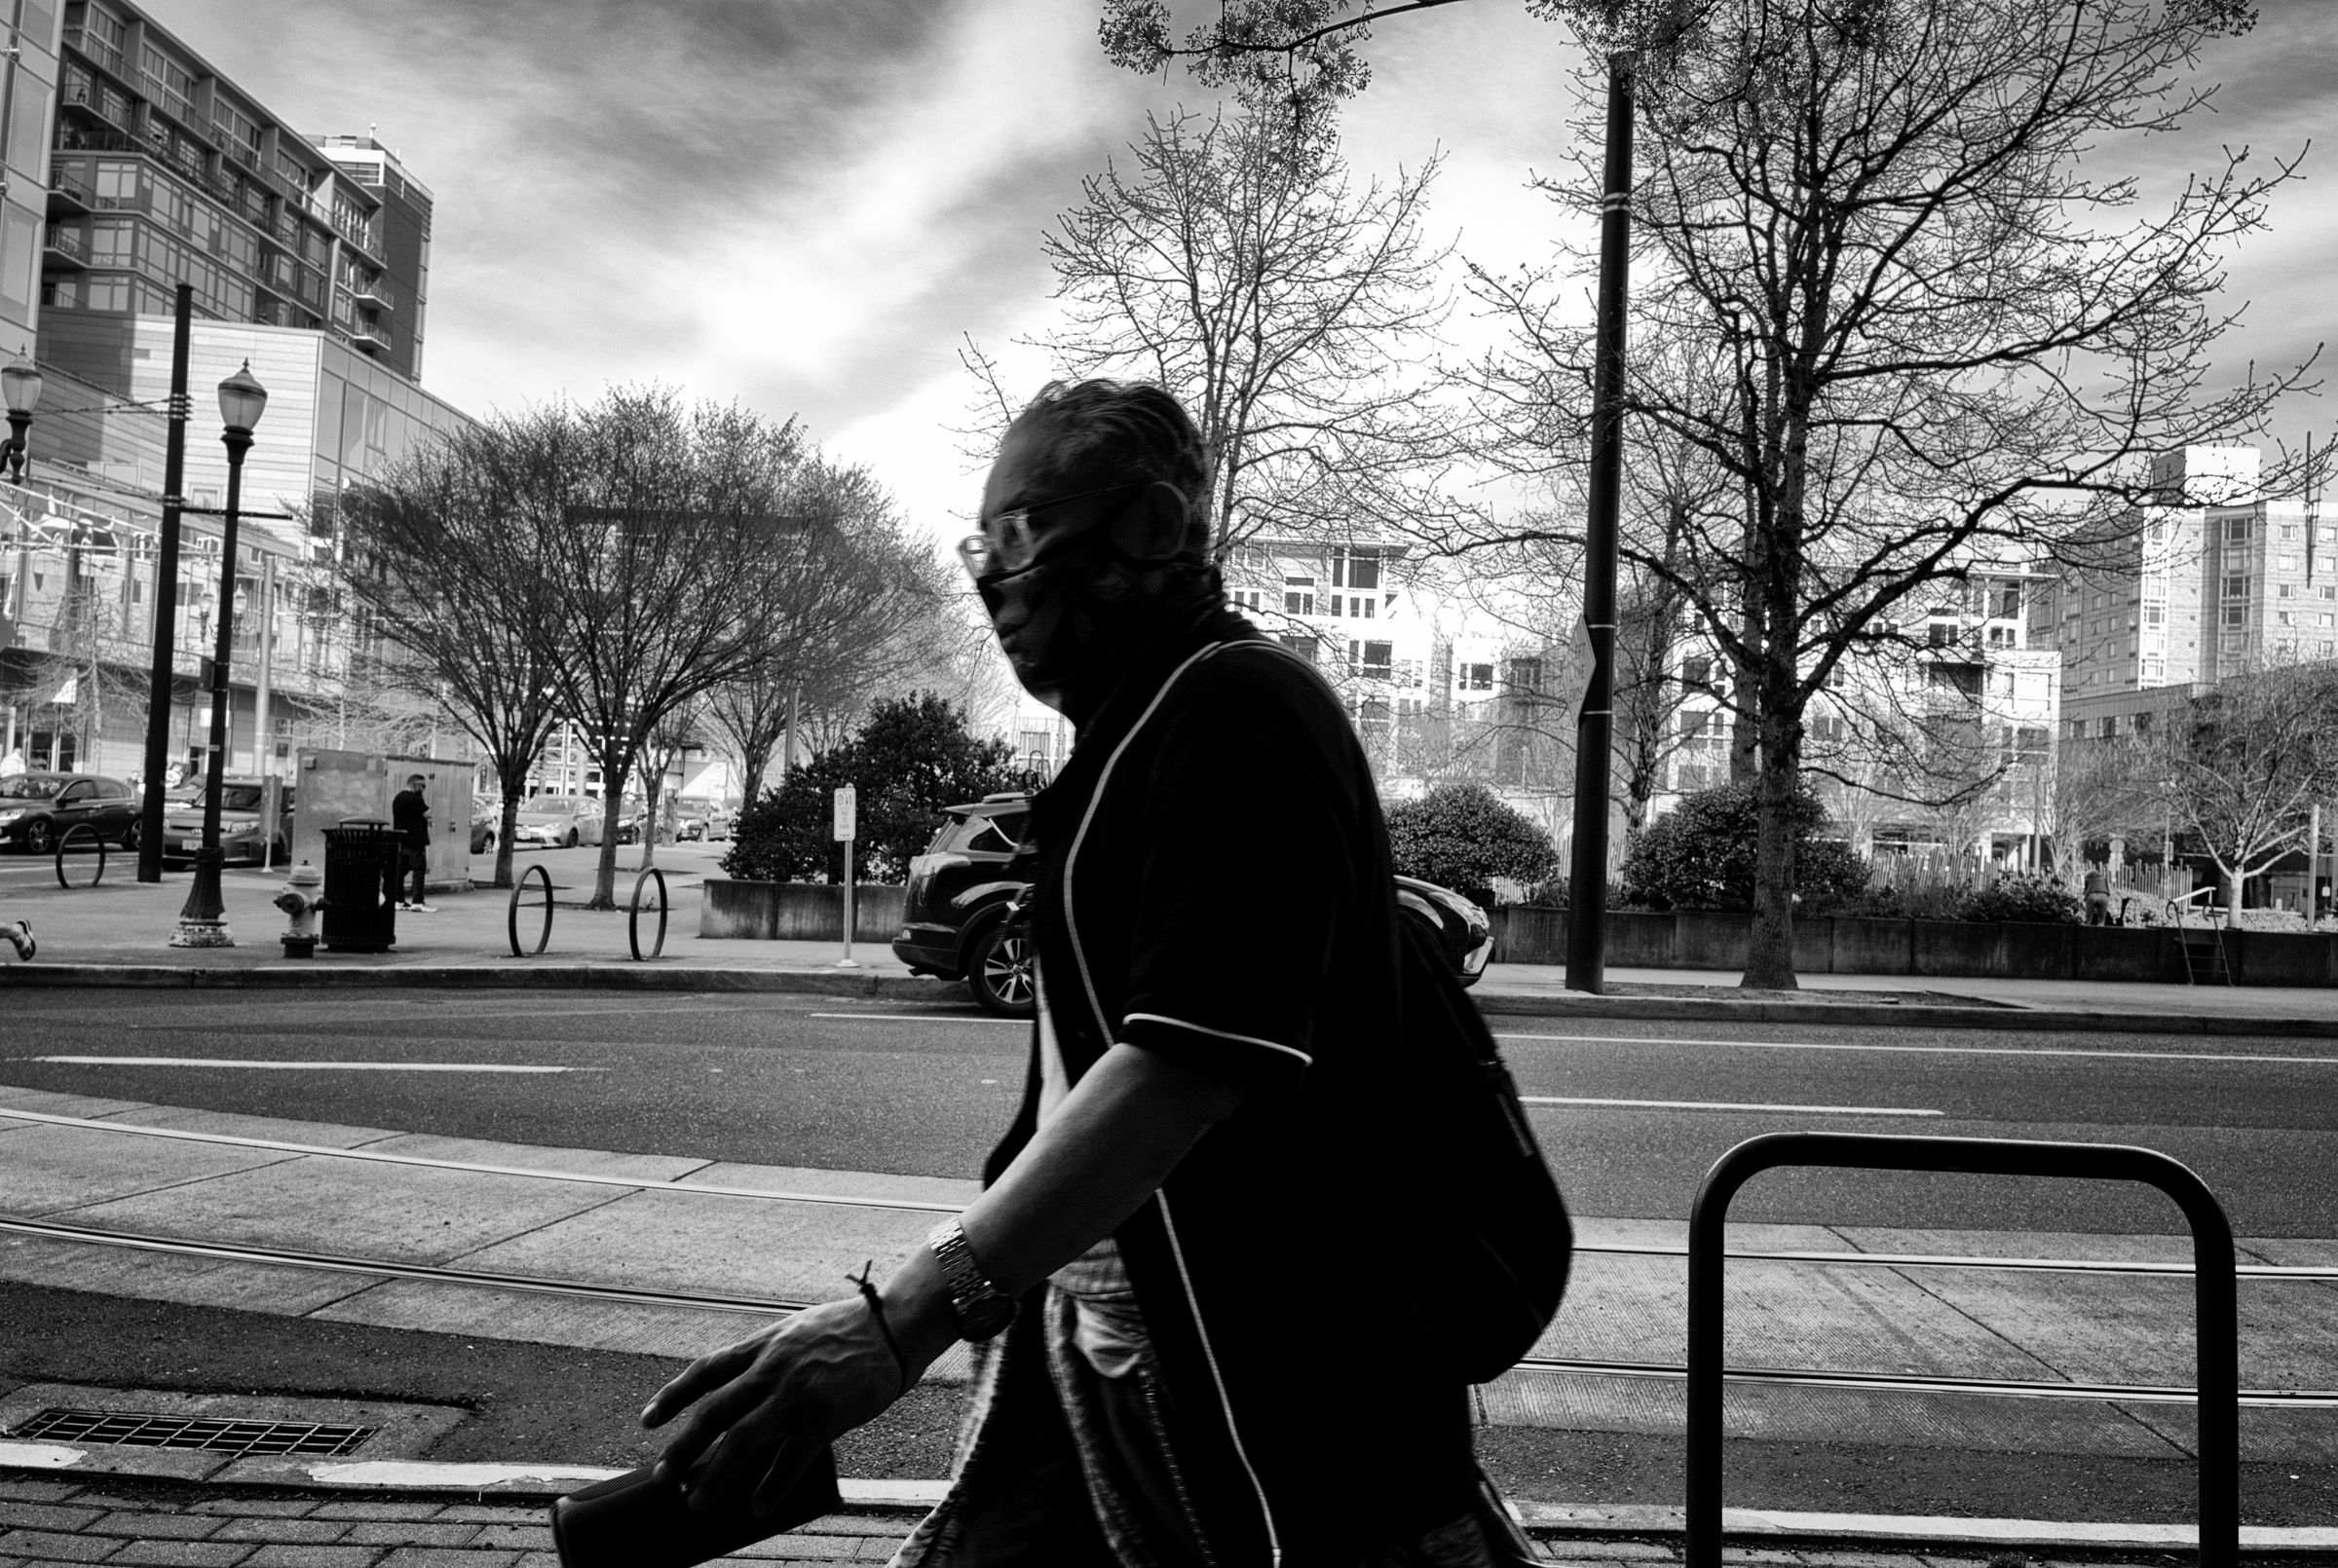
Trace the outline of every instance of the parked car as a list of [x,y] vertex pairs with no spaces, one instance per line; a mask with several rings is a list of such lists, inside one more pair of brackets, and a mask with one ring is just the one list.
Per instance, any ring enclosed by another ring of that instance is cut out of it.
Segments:
[[[229,776],[221,779],[220,847],[226,864],[284,864],[292,827],[293,788],[283,788],[277,821],[271,833],[273,856],[269,856],[270,839],[263,839],[261,824],[266,793],[264,779]],[[202,843],[205,807],[205,786],[200,780],[166,790],[162,855],[164,866],[175,869],[189,864]]]
[[735,809],[726,807],[714,810],[707,816],[703,838],[710,841],[729,840],[735,837],[738,814]]
[[136,794],[125,780],[98,775],[30,771],[0,779],[0,844],[34,854],[51,854],[68,831],[85,823],[93,825],[103,840],[132,849],[136,844],[138,808]]
[[677,840],[702,841],[710,838],[710,825],[719,808],[714,803],[700,798],[684,798],[678,802],[675,819],[675,830]]
[[597,845],[602,840],[603,803],[592,797],[538,796],[525,803],[517,814],[513,832],[513,847],[535,844],[549,847],[571,847],[583,844]]
[[497,828],[501,813],[501,802],[488,804],[474,805],[470,824],[470,852],[475,856],[492,850],[497,841]]
[[[914,973],[965,981],[977,1003],[1001,1016],[1030,1017],[1037,1005],[1023,903],[1030,879],[1010,869],[1028,820],[1029,796],[1013,793],[989,796],[981,803],[953,806],[924,852],[911,861],[905,899],[905,923],[891,948]],[[1475,986],[1492,952],[1491,921],[1474,902],[1445,887],[1416,878],[1395,877],[1399,914],[1423,925],[1462,986]]]

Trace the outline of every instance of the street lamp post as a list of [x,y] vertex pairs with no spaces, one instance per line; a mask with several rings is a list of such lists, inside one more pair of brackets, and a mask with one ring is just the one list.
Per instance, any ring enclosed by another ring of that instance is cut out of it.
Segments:
[[0,399],[5,401],[11,435],[5,443],[0,443],[0,467],[5,467],[12,482],[21,483],[28,456],[27,436],[45,381],[35,364],[21,355],[0,369]]
[[[170,945],[174,947],[229,947],[235,944],[225,919],[221,876],[223,854],[219,842],[223,778],[227,762],[234,597],[242,466],[269,394],[250,373],[248,362],[219,385],[218,392],[229,468],[221,552],[222,568],[212,676],[212,707],[206,775],[203,840],[194,862],[195,879]],[[274,825],[262,822],[264,837]]]
[[154,577],[154,626],[142,794],[139,817],[137,881],[155,884],[163,879],[162,843],[165,818],[164,784],[169,766],[174,684],[174,650],[186,424],[191,412],[187,392],[192,285],[180,282],[176,290],[172,355],[167,416],[164,486]]

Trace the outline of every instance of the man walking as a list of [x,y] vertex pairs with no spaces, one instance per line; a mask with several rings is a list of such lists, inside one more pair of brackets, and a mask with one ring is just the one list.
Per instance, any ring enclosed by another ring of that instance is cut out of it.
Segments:
[[[399,910],[417,913],[436,913],[426,901],[430,813],[424,791],[429,779],[420,773],[408,776],[405,789],[395,796],[392,804],[393,825],[400,837],[396,888]],[[411,898],[406,897],[405,885],[410,877]]]
[[[894,1560],[921,1568],[1485,1568],[1527,1555],[1473,1461],[1467,1383],[1441,1361],[1406,1294],[1419,1283],[1409,1244],[1407,1104],[1395,1032],[1399,935],[1384,825],[1368,766],[1339,702],[1311,667],[1227,612],[1208,550],[1209,464],[1191,419],[1158,388],[1099,382],[1049,386],[1009,428],[962,555],[1021,684],[1078,725],[1077,750],[1031,813],[1039,1007],[1021,1113],[988,1164],[984,1193],[861,1298],[825,1303],[697,1363],[651,1400],[645,1425],[681,1418],[661,1462],[702,1509],[778,1497],[823,1442],[881,1412],[958,1338],[976,1341],[977,1373],[951,1491]],[[1229,929],[1226,869],[1274,890],[1264,927]]]

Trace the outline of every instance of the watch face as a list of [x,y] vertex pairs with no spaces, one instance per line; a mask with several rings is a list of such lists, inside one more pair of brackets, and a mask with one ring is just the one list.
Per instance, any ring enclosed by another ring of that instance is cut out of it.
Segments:
[[1012,1297],[995,1293],[958,1306],[957,1310],[962,1337],[970,1341],[988,1340],[1004,1329],[1016,1316],[1017,1304]]

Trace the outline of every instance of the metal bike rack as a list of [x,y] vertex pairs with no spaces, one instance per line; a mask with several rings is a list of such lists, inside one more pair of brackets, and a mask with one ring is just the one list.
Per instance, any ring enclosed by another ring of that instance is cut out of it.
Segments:
[[[661,953],[666,934],[670,907],[666,882],[661,870],[655,867],[644,868],[636,880],[631,897],[628,920],[628,940],[632,957],[636,960],[656,958]],[[640,941],[640,922],[642,912],[642,893],[652,878],[656,879],[658,894],[656,941],[648,953],[643,952]]]
[[[510,951],[514,956],[541,955],[547,948],[553,920],[552,889],[547,869],[539,862],[528,867],[513,885],[508,908],[508,934]],[[531,877],[541,878],[543,891],[543,914],[542,926],[533,949],[522,949],[519,927],[520,899]]]
[[1784,1166],[2024,1176],[2139,1182],[2157,1187],[2182,1209],[2193,1233],[2196,1311],[2200,1559],[2205,1568],[2237,1568],[2239,1560],[2239,1374],[2235,1249],[2229,1221],[2213,1194],[2191,1170],[2165,1154],[2134,1146],[1897,1135],[1789,1133],[1756,1137],[1727,1151],[1709,1172],[1696,1197],[1689,1223],[1685,1568],[1719,1568],[1722,1548],[1723,1240],[1727,1210],[1739,1187],[1760,1172]]
[[59,840],[55,852],[55,873],[59,888],[72,889],[74,885],[66,877],[65,862],[67,853],[78,838],[86,834],[96,848],[96,870],[85,887],[94,887],[102,880],[107,859],[107,842],[94,825],[86,822],[72,826]]

